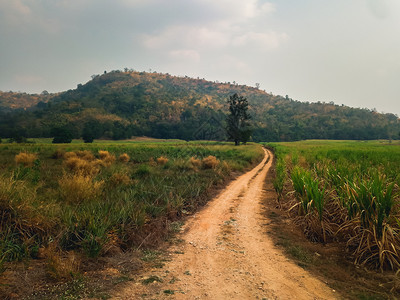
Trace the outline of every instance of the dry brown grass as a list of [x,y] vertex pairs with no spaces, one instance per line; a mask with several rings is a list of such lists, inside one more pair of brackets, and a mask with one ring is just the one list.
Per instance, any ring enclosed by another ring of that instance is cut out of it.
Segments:
[[43,250],[43,254],[47,260],[46,271],[46,275],[50,278],[54,280],[68,280],[72,279],[74,275],[78,274],[80,269],[81,261],[78,255],[73,251],[71,251],[66,254],[62,253],[61,251],[57,250],[55,246],[51,246]]
[[202,163],[201,160],[194,157],[191,157],[189,161],[190,161],[191,165],[194,167],[200,167]]
[[24,235],[25,232],[37,231],[44,232],[50,227],[51,220],[46,219],[43,215],[39,214],[38,212],[32,204],[36,201],[38,185],[34,187],[30,186],[26,181],[20,180],[15,180],[12,175],[8,176],[0,173],[0,229],[10,228],[10,229],[18,231]]
[[101,150],[98,151],[99,157],[101,159],[106,159],[109,155],[110,157],[110,155],[109,151]]
[[33,166],[34,162],[38,157],[37,158],[37,154],[33,153],[23,152],[21,152],[15,156],[15,161],[17,164],[21,164],[25,166],[25,167],[29,167]]
[[77,151],[75,152],[78,157],[88,161],[91,161],[95,159],[95,158],[92,152],[88,150],[80,150],[82,151]]
[[130,161],[130,156],[126,153],[124,153],[120,155],[118,159],[120,162],[125,162],[125,163]]
[[67,167],[72,171],[78,174],[89,176],[90,175],[94,175],[98,174],[99,170],[100,170],[101,162],[99,163],[97,160],[93,161],[88,161],[78,157],[74,157],[72,156],[66,160],[64,162]]
[[210,155],[202,160],[202,162],[203,168],[208,169],[215,169],[219,164],[219,160],[214,156]]
[[159,157],[156,159],[157,164],[160,165],[164,165],[169,161],[168,158],[167,158],[163,156]]
[[108,151],[99,150],[98,152],[100,160],[104,163],[105,166],[109,166],[113,164],[116,159],[114,155],[109,153]]
[[152,166],[156,166],[156,162],[152,156],[149,160],[149,165]]
[[87,176],[80,174],[69,175],[65,175],[58,181],[60,190],[61,198],[68,203],[72,204],[76,204],[81,203],[85,201],[89,201],[98,198],[101,194],[103,189],[104,181],[94,181],[91,176]]
[[74,152],[66,152],[63,156],[64,159],[68,159],[73,157],[77,157],[77,154]]
[[109,179],[108,184],[114,187],[119,186],[127,186],[133,183],[132,182],[131,178],[126,174],[124,173],[114,173]]

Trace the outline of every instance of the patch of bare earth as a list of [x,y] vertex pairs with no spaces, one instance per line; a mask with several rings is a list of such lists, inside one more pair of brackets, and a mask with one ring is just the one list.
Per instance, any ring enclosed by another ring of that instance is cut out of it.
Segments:
[[266,221],[262,202],[268,192],[264,187],[265,178],[272,163],[272,155],[267,150],[265,157],[261,163],[252,170],[234,181],[203,209],[188,220],[181,234],[182,243],[172,246],[170,250],[170,260],[161,268],[153,268],[123,286],[119,285],[117,290],[112,293],[112,298],[117,299],[252,299],[334,299],[339,296],[324,283],[290,260],[274,245],[274,241],[266,233]]

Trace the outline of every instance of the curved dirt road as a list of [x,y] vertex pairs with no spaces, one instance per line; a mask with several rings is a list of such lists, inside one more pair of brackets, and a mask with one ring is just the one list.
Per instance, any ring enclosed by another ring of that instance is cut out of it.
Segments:
[[233,181],[217,198],[210,202],[205,208],[188,220],[182,238],[185,242],[173,247],[171,259],[162,269],[154,269],[149,271],[143,279],[154,275],[163,280],[145,285],[140,282],[131,283],[122,290],[115,292],[113,299],[334,299],[338,296],[331,289],[289,260],[276,248],[266,233],[266,221],[261,212],[262,207],[260,200],[265,196],[263,188],[266,175],[271,165],[272,154],[265,150],[266,154],[262,162],[252,170]]

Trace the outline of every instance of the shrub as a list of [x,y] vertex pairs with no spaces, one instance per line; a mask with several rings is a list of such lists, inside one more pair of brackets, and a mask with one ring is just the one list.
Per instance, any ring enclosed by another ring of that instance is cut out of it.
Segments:
[[33,166],[34,162],[37,158],[37,154],[29,153],[25,152],[21,152],[15,156],[15,161],[17,164],[21,164],[25,166],[25,167],[29,167]]
[[76,204],[95,199],[99,197],[102,191],[104,181],[94,181],[91,176],[87,176],[80,174],[76,174],[74,175],[64,175],[59,181],[60,193],[63,200],[70,204]]
[[130,158],[128,154],[126,153],[124,153],[120,155],[118,159],[119,159],[120,162],[129,162]]
[[51,132],[54,137],[52,143],[71,143],[72,141],[72,134],[70,130],[66,128],[60,127],[58,128],[52,128]]
[[156,159],[158,165],[164,165],[168,162],[168,158],[167,158],[163,156],[159,157]]
[[202,162],[203,168],[208,169],[213,169],[217,167],[219,163],[219,160],[214,156],[211,155],[205,158],[204,158]]

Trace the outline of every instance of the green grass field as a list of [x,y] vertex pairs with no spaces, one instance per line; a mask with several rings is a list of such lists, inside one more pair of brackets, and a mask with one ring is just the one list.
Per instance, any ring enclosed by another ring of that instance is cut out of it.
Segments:
[[232,172],[244,170],[263,158],[262,146],[255,144],[237,147],[227,143],[204,142],[164,141],[142,142],[135,141],[121,142],[102,141],[87,145],[78,140],[70,144],[53,145],[47,140],[37,140],[33,144],[0,144],[0,268],[5,262],[45,256],[49,262],[49,271],[53,277],[62,277],[61,270],[57,269],[57,256],[73,251],[83,257],[99,257],[114,248],[124,249],[159,238],[166,232],[168,222],[176,220],[183,215],[192,212],[199,206],[204,204],[212,187],[222,183]]
[[400,268],[400,212],[399,208],[400,200],[400,143],[396,141],[323,141],[311,140],[307,141],[288,143],[269,143],[268,146],[274,149],[277,157],[274,186],[279,196],[280,201],[285,202],[289,210],[301,223],[307,236],[314,241],[326,242],[337,241],[345,242],[356,263],[371,266],[382,269],[386,268],[396,270]]

